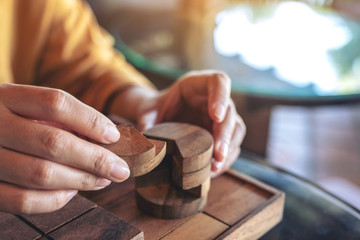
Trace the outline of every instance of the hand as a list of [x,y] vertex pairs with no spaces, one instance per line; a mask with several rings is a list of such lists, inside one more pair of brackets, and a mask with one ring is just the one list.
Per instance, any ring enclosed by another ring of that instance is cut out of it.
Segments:
[[231,82],[229,78],[226,74],[215,71],[194,71],[185,75],[169,88],[159,93],[147,91],[141,94],[145,96],[136,113],[136,121],[140,130],[151,128],[154,124],[169,121],[185,122],[197,125],[207,129],[211,132],[214,138],[214,150],[212,168],[212,176],[214,177],[219,175],[230,167],[240,153],[240,145],[245,135],[246,129],[245,124],[237,112],[230,96],[231,88]]
[[9,84],[1,84],[0,89],[0,211],[21,214],[40,213],[53,211],[62,207],[80,190],[95,190],[103,188],[112,181],[121,182],[129,176],[129,170],[127,164],[113,153],[97,145],[84,140],[82,136],[87,137],[102,143],[109,143],[117,141],[120,135],[112,122],[100,113],[79,101],[70,95],[62,91],[53,89]]

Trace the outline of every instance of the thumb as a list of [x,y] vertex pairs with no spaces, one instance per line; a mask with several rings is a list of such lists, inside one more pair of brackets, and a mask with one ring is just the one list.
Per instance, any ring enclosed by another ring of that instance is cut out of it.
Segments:
[[142,115],[138,118],[137,125],[137,126],[140,131],[144,131],[154,126],[156,122],[158,114],[158,111],[154,110],[147,112]]

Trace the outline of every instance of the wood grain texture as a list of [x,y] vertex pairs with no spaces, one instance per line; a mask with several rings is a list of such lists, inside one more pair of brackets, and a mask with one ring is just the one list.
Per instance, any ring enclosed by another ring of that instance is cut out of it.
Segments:
[[10,214],[0,212],[0,239],[36,239],[41,238],[42,234],[36,231],[25,223],[15,216]]
[[178,169],[183,173],[188,173],[198,171],[208,165],[211,160],[213,148],[213,140],[211,134],[204,129],[193,125],[182,123],[175,123],[169,122],[156,125],[152,128],[144,132],[144,135],[149,138],[161,140],[167,142],[167,153],[176,155],[178,162],[177,161]]
[[207,180],[206,180],[200,185],[194,188],[193,188],[186,190],[185,191],[191,194],[192,194],[197,197],[202,197],[207,196],[210,189],[211,183],[211,178],[212,177],[208,176]]
[[135,180],[135,187],[138,188],[156,185],[161,184],[166,184],[171,182],[171,156],[167,155],[166,155],[161,163],[155,169],[148,173],[144,175],[136,177]]
[[165,155],[166,151],[166,142],[163,141],[149,140],[144,136],[133,126],[129,124],[123,124],[116,126],[120,133],[120,138],[117,143],[109,144],[97,144],[113,152],[120,157],[126,161],[129,167],[130,171],[130,176],[139,176],[147,173],[154,169],[162,160]]
[[[136,203],[135,198],[135,190],[115,200],[110,204],[105,204],[103,207],[117,216],[133,225],[144,232],[144,236],[146,240],[157,240],[164,236],[170,232],[177,227],[184,223],[189,218],[168,219],[164,219],[153,217],[139,210]],[[102,195],[105,199],[108,194],[104,193],[99,196],[99,199]]]
[[212,183],[212,187],[209,192],[208,203],[204,211],[230,225],[235,224],[239,218],[245,217],[248,212],[254,210],[260,205],[266,202],[271,196],[271,194],[252,184],[244,183],[238,182],[236,178],[230,175],[223,175],[216,179]]
[[219,240],[224,239],[229,240],[233,240],[242,239],[247,240],[258,239],[265,234],[268,230],[272,228],[280,222],[282,218],[285,199],[285,194],[281,194],[272,197],[269,201],[261,205],[250,214],[240,221],[235,224],[227,231],[220,235],[217,239]]
[[199,213],[177,228],[161,239],[164,240],[177,240],[192,239],[211,240],[215,238],[229,228],[229,226],[209,216],[202,213]]
[[139,240],[144,239],[143,232],[126,222],[120,219],[114,215],[107,211],[99,207],[82,216],[56,231],[48,235],[54,239],[94,239],[129,240]]
[[[228,171],[227,173],[211,181],[212,187],[208,197],[208,206],[204,209],[203,213],[217,221],[229,226],[224,232],[218,234],[214,239],[256,239],[260,237],[269,230],[281,220],[284,203],[284,196],[281,192],[244,175]],[[139,210],[136,206],[134,184],[133,191],[128,192],[129,184],[127,181],[113,186],[119,190],[109,189],[109,193],[113,194],[117,193],[121,194],[123,188],[127,193],[118,198],[114,197],[109,198],[105,188],[104,191],[97,191],[98,196],[92,195],[90,199],[98,199],[98,203],[101,201],[105,208],[143,231],[144,235],[147,240],[164,239],[172,239],[170,237],[173,232],[177,233],[184,232],[184,239],[202,239],[201,236],[205,237],[212,233],[213,229],[209,227],[205,227],[208,232],[203,233],[203,228],[192,229],[188,231],[187,228],[191,228],[195,223],[191,224],[186,224],[198,215],[194,215],[186,218],[172,219],[162,219],[153,217],[146,214]],[[247,196],[249,194],[251,199],[261,199],[255,201],[256,205],[249,204]],[[231,199],[228,202],[229,207],[223,205],[227,198]],[[112,203],[108,203],[99,200],[108,198]],[[244,187],[247,191],[236,191]],[[213,212],[221,218],[212,216]],[[180,227],[186,227],[179,231]],[[237,193],[232,196],[232,192]],[[226,224],[227,221],[232,224]],[[216,204],[219,200],[220,204]],[[203,221],[202,217],[199,221]],[[186,234],[189,233],[190,238]]]
[[211,173],[211,163],[208,163],[208,165],[201,169],[194,172],[184,173],[181,172],[176,164],[174,164],[178,161],[173,161],[172,170],[172,175],[171,173],[172,178],[172,182],[184,190],[186,190],[194,188],[201,185],[202,184],[208,179]]
[[21,215],[21,217],[25,219],[39,229],[45,234],[55,229],[60,227],[70,221],[83,214],[91,209],[95,208],[97,205],[94,203],[79,195],[76,195],[66,206],[61,209],[51,213],[42,214],[26,215]]
[[175,187],[170,184],[157,184],[159,185],[150,186],[136,189],[136,201],[138,206],[140,210],[153,216],[166,219],[183,218],[194,214],[200,211],[206,204],[207,196],[203,197],[197,197],[181,189]]

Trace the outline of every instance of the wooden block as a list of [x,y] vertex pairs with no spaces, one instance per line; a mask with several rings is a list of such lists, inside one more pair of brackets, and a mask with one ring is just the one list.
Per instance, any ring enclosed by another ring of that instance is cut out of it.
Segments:
[[197,187],[186,190],[185,191],[191,194],[192,194],[197,197],[202,197],[207,196],[210,189],[211,183],[211,178],[212,177],[208,176],[208,179],[204,181],[201,185],[197,186]]
[[197,197],[183,190],[169,184],[159,184],[157,185],[139,188],[136,189],[136,201],[138,206],[140,210],[153,216],[160,218],[170,219],[187,217],[196,213],[202,210],[206,203],[207,196],[203,197]]
[[42,235],[42,234],[38,232],[25,223],[15,216],[14,215],[0,212],[0,239],[39,239]]
[[26,215],[21,215],[20,217],[31,223],[31,224],[35,226],[45,234],[50,232],[57,228],[58,228],[79,216],[92,209],[96,207],[96,204],[90,201],[79,195],[76,195],[66,206],[61,209],[51,213],[42,214]]
[[211,134],[204,129],[193,125],[182,123],[173,123],[169,122],[165,123],[159,124],[144,132],[144,135],[150,138],[166,141],[168,146],[167,152],[176,155],[179,162],[179,170],[183,173],[188,173],[198,171],[208,165],[211,160],[213,148],[213,140]]
[[146,137],[141,134],[136,128],[129,124],[124,124],[116,126],[120,132],[120,138],[118,142],[111,144],[98,144],[101,146],[113,152],[119,156],[126,161],[130,169],[130,176],[139,176],[147,173],[154,169],[162,160],[165,155],[166,151],[166,142],[153,140],[149,141]]
[[208,165],[201,169],[193,172],[186,173],[182,173],[179,169],[178,165],[175,163],[178,163],[175,156],[173,156],[172,173],[172,182],[184,190],[186,190],[194,188],[199,186],[205,182],[209,177],[211,172],[211,164],[209,161]]
[[124,240],[137,240],[144,239],[144,233],[138,229],[127,222],[120,219],[109,212],[102,208],[99,207],[82,216],[63,227],[48,235],[54,239],[101,239]]
[[171,166],[171,156],[167,155],[160,164],[160,165],[150,172],[144,175],[136,177],[135,180],[135,187],[138,188],[156,185],[161,184],[166,184],[170,183],[171,179],[171,170],[170,172]]
[[[125,181],[120,183],[112,183],[107,187],[103,189],[95,191],[85,191],[79,192],[79,194],[92,201],[99,205],[100,206],[110,203],[134,190],[134,182],[135,184],[134,178],[129,178]],[[118,185],[121,185],[121,188],[118,187]],[[106,192],[106,195],[101,194]]]
[[244,217],[250,211],[254,210],[260,205],[266,202],[271,195],[271,193],[262,190],[256,186],[252,184],[245,183],[239,182],[237,178],[229,175],[221,176],[215,179],[212,183],[212,187],[209,192],[208,203],[205,209],[206,212],[228,224],[231,225],[235,224],[238,219]]
[[162,240],[174,240],[193,239],[197,239],[207,240],[215,239],[219,235],[229,228],[229,226],[209,216],[202,213],[199,213],[193,217],[176,229],[165,236]]
[[[112,198],[107,197],[107,188],[101,191],[95,191],[100,195],[96,196],[92,195],[90,199],[107,199],[110,201],[102,203],[107,209],[143,231],[144,235],[147,240],[168,239],[173,239],[172,237],[180,237],[176,234],[183,232],[185,237],[181,239],[210,239],[206,236],[219,234],[213,239],[258,239],[281,220],[284,204],[284,194],[275,189],[269,187],[244,175],[230,171],[211,181],[212,187],[208,196],[208,206],[203,210],[203,214],[230,227],[226,229],[220,234],[217,227],[198,228],[195,230],[191,227],[197,223],[192,222],[193,217],[200,224],[208,222],[205,218],[197,218],[198,214],[186,218],[172,219],[165,219],[155,218],[140,211],[136,206],[135,198],[136,192],[134,190],[128,193],[129,183],[125,182],[114,185],[119,190],[109,189],[109,193],[113,194],[117,192],[121,194],[123,188],[127,194]],[[248,201],[251,199],[254,200],[254,204]],[[170,236],[174,231],[176,235]],[[205,232],[201,231],[204,229],[208,230]],[[247,190],[237,190],[243,188]],[[189,238],[187,233],[191,233]],[[212,215],[216,213],[216,217]]]

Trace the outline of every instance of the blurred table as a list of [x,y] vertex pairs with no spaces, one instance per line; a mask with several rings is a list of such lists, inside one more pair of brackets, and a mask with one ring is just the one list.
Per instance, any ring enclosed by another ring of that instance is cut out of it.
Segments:
[[119,1],[108,0],[100,2],[90,1],[101,24],[115,36],[117,47],[129,61],[144,73],[160,88],[166,87],[186,71],[202,69],[219,69],[229,74],[232,80],[232,89],[237,108],[243,117],[248,127],[248,133],[243,147],[259,154],[265,155],[269,118],[272,106],[279,104],[306,105],[334,104],[353,102],[360,100],[360,23],[348,19],[325,7],[312,7],[298,1],[275,1],[271,2],[257,1],[251,4],[245,1],[205,0],[175,0],[165,1],[157,0]]
[[350,240],[360,239],[360,211],[349,205],[310,182],[300,178],[284,170],[272,166],[261,159],[245,153],[239,157],[233,166],[234,170],[244,173],[257,179],[284,192],[286,197],[283,221],[260,239],[264,240],[269,239],[273,240],[282,239],[297,239],[318,240],[322,239],[331,240],[346,239]]
[[[289,240],[303,239],[312,240],[335,240],[342,239],[351,240],[360,239],[360,211],[313,184],[286,171],[272,166],[256,156],[246,153],[242,153],[235,163],[232,168],[237,172],[250,176],[285,193],[285,202],[284,213],[282,221],[262,237],[261,240]],[[129,217],[124,208],[130,208],[134,205],[126,205],[127,199],[134,196],[123,189],[122,183],[117,184],[113,184],[103,190],[97,191],[81,192],[85,197],[103,207],[114,214],[120,217],[124,215]],[[146,236],[146,227],[143,222],[136,219],[125,219],[138,228],[144,231]],[[174,229],[177,224],[173,223],[180,220],[171,220]],[[150,227],[158,226],[155,222]],[[163,229],[158,228],[159,235]],[[227,186],[223,186],[225,190]]]

